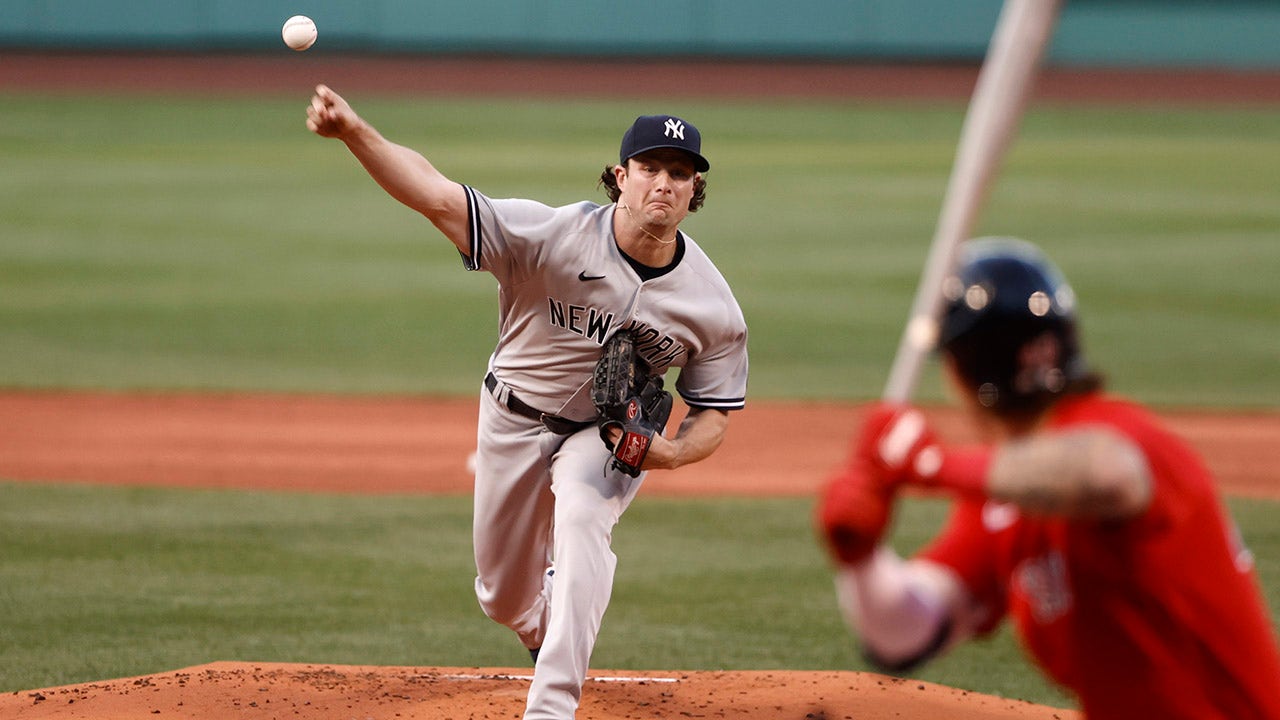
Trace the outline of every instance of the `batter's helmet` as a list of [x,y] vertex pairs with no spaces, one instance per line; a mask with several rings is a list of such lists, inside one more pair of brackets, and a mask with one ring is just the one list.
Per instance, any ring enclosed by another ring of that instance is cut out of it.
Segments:
[[945,305],[939,336],[940,349],[951,358],[963,382],[981,405],[1000,415],[1035,415],[1066,391],[1099,385],[1099,379],[1088,370],[1078,343],[1073,290],[1053,263],[1035,245],[1013,238],[981,238],[962,244],[957,271],[944,282]]

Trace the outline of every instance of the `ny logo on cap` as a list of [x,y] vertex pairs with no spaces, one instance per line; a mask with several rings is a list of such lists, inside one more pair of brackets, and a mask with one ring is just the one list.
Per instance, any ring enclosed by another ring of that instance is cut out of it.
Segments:
[[674,118],[668,118],[665,122],[664,136],[669,137],[674,137],[684,141],[684,125],[682,121]]

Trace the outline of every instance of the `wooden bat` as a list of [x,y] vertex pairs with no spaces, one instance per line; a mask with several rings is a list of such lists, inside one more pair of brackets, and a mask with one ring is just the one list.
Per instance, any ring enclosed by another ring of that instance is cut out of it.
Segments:
[[906,402],[913,391],[924,358],[935,344],[942,301],[942,282],[953,266],[960,243],[969,237],[1003,157],[1015,134],[1041,57],[1050,37],[1062,0],[1005,0],[1002,8],[966,114],[954,163],[924,270],[882,398],[890,402]]

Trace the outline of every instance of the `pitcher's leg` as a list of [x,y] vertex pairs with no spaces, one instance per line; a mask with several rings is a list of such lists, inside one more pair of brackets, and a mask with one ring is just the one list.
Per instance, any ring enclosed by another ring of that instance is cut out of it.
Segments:
[[488,392],[484,392],[480,405],[473,516],[473,543],[477,574],[474,587],[480,606],[489,617],[515,631],[527,648],[540,647],[547,623],[547,596],[542,592],[546,569],[550,563],[554,503],[548,470],[549,458],[560,439],[499,407]]
[[601,442],[597,431],[593,428],[570,437],[554,458],[552,488],[555,495],[554,580],[549,622],[529,693],[525,720],[567,720],[574,717],[600,626],[611,596],[616,558],[610,547],[613,528],[639,488],[641,479],[607,469],[608,452]]

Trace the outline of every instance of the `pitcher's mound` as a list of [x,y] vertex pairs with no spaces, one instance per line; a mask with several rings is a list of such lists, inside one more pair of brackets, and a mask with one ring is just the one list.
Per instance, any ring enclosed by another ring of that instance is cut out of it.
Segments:
[[[397,667],[218,662],[175,671],[140,677],[10,693],[0,697],[0,716],[7,718],[89,718],[105,720],[181,718],[195,720],[306,718],[310,720],[390,719],[457,720],[508,720],[521,717],[530,678],[529,669]],[[870,673],[765,671],[727,672],[625,672],[593,671],[584,691],[578,717],[594,720],[711,718],[843,720],[912,719],[986,720],[999,718],[1077,720],[1075,712],[967,692],[915,680],[904,680]]]

